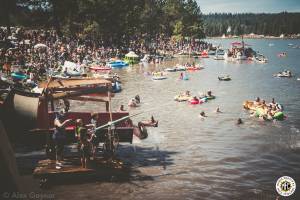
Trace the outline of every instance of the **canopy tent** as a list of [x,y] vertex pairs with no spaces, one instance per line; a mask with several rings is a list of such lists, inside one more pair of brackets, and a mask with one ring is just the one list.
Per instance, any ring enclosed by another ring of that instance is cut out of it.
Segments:
[[37,44],[33,47],[36,49],[46,49],[49,47],[47,45],[40,43],[38,44]]
[[126,57],[131,58],[138,58],[139,57],[135,52],[131,51],[129,53],[125,55]]

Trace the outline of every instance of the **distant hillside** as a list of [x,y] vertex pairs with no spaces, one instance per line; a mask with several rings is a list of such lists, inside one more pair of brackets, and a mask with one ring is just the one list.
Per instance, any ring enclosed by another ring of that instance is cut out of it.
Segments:
[[253,33],[261,35],[269,35],[278,36],[281,34],[287,35],[300,33],[300,13],[292,13],[282,12],[284,13],[270,14],[233,14],[219,13],[213,14],[203,15],[204,25],[204,31],[207,36],[220,36],[224,34],[239,35],[244,34],[248,34]]

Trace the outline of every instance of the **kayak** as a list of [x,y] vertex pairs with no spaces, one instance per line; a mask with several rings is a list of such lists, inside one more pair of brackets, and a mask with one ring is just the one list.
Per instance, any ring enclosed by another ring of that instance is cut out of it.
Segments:
[[11,74],[12,78],[16,80],[22,80],[27,78],[27,75],[22,73],[16,72],[15,72]]

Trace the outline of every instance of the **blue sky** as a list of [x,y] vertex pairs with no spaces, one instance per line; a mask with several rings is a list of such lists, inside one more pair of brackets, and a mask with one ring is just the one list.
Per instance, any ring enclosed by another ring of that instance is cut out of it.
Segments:
[[198,3],[202,12],[202,13],[207,14],[211,12],[221,12],[242,13],[248,12],[257,13],[276,13],[284,11],[293,12],[300,12],[300,0],[196,0]]

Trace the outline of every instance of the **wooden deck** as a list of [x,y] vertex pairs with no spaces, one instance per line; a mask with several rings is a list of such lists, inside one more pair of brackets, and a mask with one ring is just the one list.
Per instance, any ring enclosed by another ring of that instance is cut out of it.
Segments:
[[117,160],[109,161],[102,158],[98,158],[94,161],[90,161],[88,168],[81,168],[80,157],[70,157],[64,159],[61,169],[56,169],[56,164],[54,160],[42,160],[38,162],[38,164],[33,173],[33,176],[41,180],[46,179],[58,179],[62,180],[70,178],[82,178],[91,177],[98,178],[118,175],[122,176],[128,174],[128,168],[121,161]]

